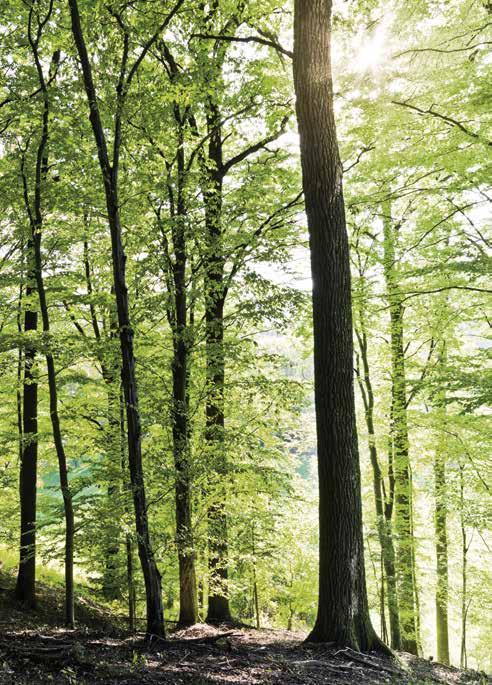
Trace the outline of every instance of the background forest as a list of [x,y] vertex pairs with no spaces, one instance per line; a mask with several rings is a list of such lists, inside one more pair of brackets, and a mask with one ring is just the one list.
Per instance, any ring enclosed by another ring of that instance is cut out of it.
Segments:
[[[277,0],[235,0],[156,2],[117,0],[7,0],[0,9],[0,553],[4,568],[18,568],[20,530],[23,564],[16,588],[20,599],[34,605],[34,518],[38,577],[65,584],[67,621],[73,622],[73,590],[95,597],[139,628],[146,610],[143,569],[160,571],[166,621],[188,624],[238,619],[257,626],[307,631],[316,618],[318,560],[316,436],[313,402],[311,288],[292,77],[292,7]],[[484,0],[338,0],[333,9],[333,60],[335,101],[351,252],[356,388],[368,594],[373,625],[386,643],[457,665],[490,669],[490,453],[489,372],[490,288],[491,6]],[[137,388],[126,414],[121,379],[133,380],[131,346],[135,348]],[[128,439],[141,433],[141,450],[128,451]],[[119,348],[122,329],[128,355]]]

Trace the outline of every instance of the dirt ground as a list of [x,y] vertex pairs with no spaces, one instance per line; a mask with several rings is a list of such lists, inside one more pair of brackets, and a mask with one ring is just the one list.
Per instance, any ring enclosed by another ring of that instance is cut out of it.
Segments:
[[428,685],[439,683],[453,685],[484,685],[492,682],[485,674],[451,668],[399,652],[394,659],[322,645],[303,645],[303,635],[286,631],[258,630],[247,628],[213,627],[199,624],[186,630],[173,632],[167,641],[144,642],[142,633],[130,637],[119,624],[97,605],[79,598],[77,605],[79,628],[72,630],[59,627],[61,612],[60,597],[62,593],[51,588],[40,588],[41,601],[38,611],[27,614],[19,610],[10,588],[0,590],[0,685],[38,685],[45,684],[83,685],[96,684],[141,685],[191,683],[197,685],[257,684],[296,685],[304,684],[377,685],[383,684]]

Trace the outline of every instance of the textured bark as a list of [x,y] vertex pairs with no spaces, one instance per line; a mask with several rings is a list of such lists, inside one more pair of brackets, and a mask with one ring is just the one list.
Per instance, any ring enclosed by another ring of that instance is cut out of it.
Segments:
[[226,293],[224,280],[225,262],[223,250],[222,217],[223,165],[222,133],[219,108],[211,100],[208,105],[207,121],[209,134],[208,163],[205,169],[204,191],[206,235],[205,282],[206,358],[207,391],[206,408],[206,431],[205,435],[210,462],[210,473],[213,486],[213,500],[208,509],[209,586],[207,621],[214,623],[231,621],[228,592],[228,545],[225,482],[228,474],[224,444],[224,430],[225,426],[224,409],[225,360],[224,341],[224,308]]
[[[192,509],[192,475],[190,445],[189,382],[190,374],[189,370],[192,329],[188,324],[187,261],[187,244],[186,225],[187,217],[186,184],[188,170],[185,155],[184,131],[188,116],[188,107],[182,112],[179,102],[175,101],[173,107],[176,136],[175,174],[173,175],[174,165],[167,162],[167,186],[171,220],[172,251],[171,255],[165,228],[161,225],[167,265],[169,264],[168,287],[172,296],[172,305],[168,307],[167,315],[173,338],[171,420],[173,439],[173,452],[176,475],[175,481],[176,542],[178,553],[180,600],[179,625],[192,625],[198,621],[198,603],[196,573],[196,554],[194,540]],[[161,43],[162,60],[166,63],[172,84],[180,79],[179,68],[166,44]]]
[[[23,360],[22,405],[21,418],[19,491],[20,499],[20,558],[15,593],[17,598],[28,608],[34,609],[36,605],[35,583],[36,573],[36,508],[37,486],[38,428],[38,382],[33,370],[35,360],[36,350],[30,334],[37,332],[38,314],[34,304],[30,303],[26,307],[24,315],[24,333],[25,343]],[[33,244],[30,237],[27,244],[27,260],[29,264],[25,297],[29,303],[35,289],[35,277],[33,259]]]
[[129,314],[129,301],[126,280],[126,256],[123,248],[118,196],[118,164],[121,141],[121,117],[129,84],[128,77],[125,82],[127,49],[123,56],[122,75],[118,89],[114,133],[114,152],[112,165],[109,158],[106,139],[99,111],[98,102],[92,75],[92,71],[81,26],[77,0],[69,0],[73,35],[81,63],[83,79],[89,106],[91,125],[98,152],[99,163],[103,179],[109,228],[111,237],[113,280],[117,309],[121,357],[121,376],[126,406],[128,450],[128,459],[136,525],[138,550],[146,591],[147,633],[163,637],[165,633],[161,592],[161,580],[152,549],[149,530],[141,448],[141,429],[137,387],[133,335]]
[[395,229],[390,212],[390,205],[386,203],[383,207],[384,244],[383,264],[390,318],[392,393],[392,420],[390,428],[393,447],[393,462],[395,481],[394,527],[397,540],[397,570],[401,636],[401,649],[414,654],[418,654],[417,623],[415,600],[416,589],[413,570],[414,558],[412,527],[412,500],[407,419],[407,406],[403,326],[403,306],[395,269]]
[[297,101],[296,105],[300,142],[303,185],[309,232],[313,286],[314,367],[319,479],[319,596],[316,623],[307,640],[322,642],[327,641],[365,651],[375,648],[386,649],[374,632],[369,616],[365,579],[359,461],[355,420],[350,267],[342,184],[342,173],[334,119],[330,48],[331,40],[331,3],[326,0],[296,0],[294,24],[294,78]]
[[191,472],[189,439],[188,384],[189,331],[187,325],[187,300],[186,269],[187,257],[185,227],[186,211],[184,192],[184,144],[181,119],[177,105],[174,106],[178,129],[177,171],[178,172],[176,214],[173,218],[172,233],[174,249],[173,277],[174,293],[173,342],[173,360],[172,367],[173,389],[172,414],[174,458],[176,470],[176,531],[179,562],[180,594],[180,603],[179,624],[190,625],[198,621],[198,606],[192,517]]

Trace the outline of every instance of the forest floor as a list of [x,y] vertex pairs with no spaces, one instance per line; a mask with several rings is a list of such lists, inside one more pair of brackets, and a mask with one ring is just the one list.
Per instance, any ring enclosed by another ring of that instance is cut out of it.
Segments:
[[97,604],[81,597],[77,598],[76,612],[79,627],[75,630],[61,628],[63,595],[61,588],[39,585],[39,607],[36,612],[22,612],[13,597],[13,576],[0,572],[0,685],[90,685],[121,685],[188,684],[199,685],[256,684],[297,685],[305,684],[376,685],[384,684],[419,685],[447,684],[451,685],[482,685],[492,682],[485,674],[448,667],[400,652],[392,659],[321,645],[302,644],[303,634],[279,630],[259,630],[248,628],[213,627],[199,624],[186,630],[172,632],[167,642],[157,641],[146,644],[141,633],[130,637],[118,620]]

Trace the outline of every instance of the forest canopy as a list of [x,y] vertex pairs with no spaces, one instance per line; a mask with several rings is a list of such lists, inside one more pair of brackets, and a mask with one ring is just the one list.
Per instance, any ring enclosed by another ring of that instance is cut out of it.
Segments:
[[128,628],[165,638],[167,625],[242,623],[304,632],[317,641],[334,641],[364,650],[386,646],[458,666],[490,669],[490,260],[492,112],[491,4],[483,0],[354,0],[282,2],[278,0],[5,0],[0,17],[0,561],[15,574],[18,606],[35,609],[39,578],[63,576],[66,624],[75,626],[74,595],[82,589],[115,614],[127,616]]

